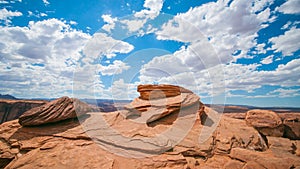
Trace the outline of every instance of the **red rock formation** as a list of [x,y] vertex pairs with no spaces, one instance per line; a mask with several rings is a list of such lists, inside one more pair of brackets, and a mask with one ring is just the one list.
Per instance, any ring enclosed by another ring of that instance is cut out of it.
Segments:
[[0,124],[4,122],[16,119],[26,111],[32,109],[32,108],[40,106],[46,103],[47,103],[47,101],[29,100],[8,100],[0,99]]
[[[134,119],[122,117],[123,111],[109,112],[111,113],[90,112],[79,122],[75,120],[65,120],[45,125],[26,127],[20,125],[17,120],[4,123],[0,126],[0,168],[12,169],[21,168],[107,168],[116,169],[121,168],[132,169],[141,168],[145,169],[162,168],[176,168],[180,169],[185,168],[195,169],[200,168],[268,168],[276,169],[300,167],[300,141],[285,138],[268,136],[262,137],[260,133],[251,126],[247,125],[245,120],[230,118],[222,115],[208,107],[201,107],[202,116],[198,115],[199,107],[192,103],[199,103],[198,98],[186,93],[180,93],[180,95],[167,97],[164,103],[155,101],[162,99],[147,100],[140,99],[130,105],[139,109],[145,109],[142,113],[147,112],[150,105],[170,107],[177,107],[184,104],[189,106],[184,107],[181,111],[174,111],[167,116],[161,117],[149,124],[137,123]],[[46,119],[46,111],[53,112],[49,114],[52,120],[56,118],[61,119],[62,114],[72,114],[74,107],[70,106],[73,99],[61,98],[38,109],[39,114],[32,113],[31,120],[35,122]],[[85,104],[79,103],[78,109],[88,111]],[[272,116],[269,126],[276,126],[272,119],[277,119]],[[252,123],[262,127],[261,121],[257,123]],[[128,115],[131,111],[125,111]]]
[[169,85],[164,84],[156,85],[146,84],[148,85],[139,85],[137,89],[137,90],[140,94],[140,98],[145,100],[149,100],[163,98],[177,96],[181,94],[182,93],[193,93],[193,92],[187,89],[183,88],[179,86]]
[[248,125],[255,127],[259,132],[266,136],[275,136],[279,137],[283,136],[284,130],[284,126],[283,126],[281,118],[274,112],[269,110],[265,110],[255,109],[256,110],[251,110],[246,113],[246,115],[245,119]]
[[148,123],[152,122],[168,115],[174,112],[179,111],[191,105],[198,106],[200,110],[203,104],[199,102],[200,98],[189,90],[183,88],[178,86],[168,85],[139,85],[138,90],[140,93],[140,97],[135,99],[129,104],[124,107],[128,112],[124,111],[122,115],[126,118],[134,118],[136,121]]
[[71,99],[67,97],[63,97],[56,100],[50,102],[42,106],[31,109],[27,111],[22,115],[21,115],[19,119],[19,123],[23,126],[30,126],[39,125],[43,124],[56,122],[76,117],[91,111],[91,107],[86,104],[82,102],[77,99]]
[[[110,168],[115,169],[122,168],[131,169],[142,168],[146,169],[159,168],[189,168],[193,169],[202,168],[237,168],[258,167],[279,169],[282,168],[295,168],[300,166],[300,157],[299,153],[300,146],[300,142],[277,137],[268,137],[269,147],[263,151],[265,143],[254,128],[246,125],[245,121],[226,117],[222,117],[217,113],[209,108],[205,108],[205,112],[210,120],[202,125],[198,116],[193,126],[188,132],[185,138],[168,151],[157,155],[146,158],[130,158],[113,154],[109,149],[105,149],[106,146],[112,146],[111,142],[103,142],[100,146],[94,138],[96,135],[89,135],[81,124],[73,120],[66,120],[53,124],[34,127],[21,127],[17,120],[11,121],[0,125],[0,162],[5,160],[8,164],[5,169],[26,168]],[[149,126],[133,122],[125,119],[117,112],[103,114],[107,124],[125,136],[137,142],[143,138],[151,138],[173,126],[166,123],[162,120],[154,126]],[[91,126],[95,132],[106,137],[116,137],[112,133],[108,133],[103,130],[103,124],[99,127],[91,123]],[[100,124],[95,117],[101,115],[98,113],[87,113],[91,116],[85,121],[88,123],[93,122]],[[207,139],[199,143],[199,136],[212,129],[212,135],[208,135]],[[186,116],[175,119],[178,120],[187,120]],[[148,147],[138,147],[141,151]],[[121,149],[120,151],[128,151],[128,149]],[[137,149],[130,149],[134,151],[140,151]]]

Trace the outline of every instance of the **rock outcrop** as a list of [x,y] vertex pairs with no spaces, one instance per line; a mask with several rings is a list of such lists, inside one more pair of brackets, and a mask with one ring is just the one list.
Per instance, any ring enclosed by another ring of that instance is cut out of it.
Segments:
[[17,119],[26,111],[32,109],[32,108],[40,106],[46,103],[47,103],[47,101],[31,100],[8,100],[0,99],[0,124],[4,122],[12,120]]
[[19,123],[23,126],[32,126],[50,123],[52,123],[80,116],[92,110],[90,106],[85,103],[84,103],[77,99],[72,99],[67,97],[63,97],[56,100],[50,102],[42,106],[38,107],[36,107],[27,111],[19,117]]
[[300,137],[300,122],[299,117],[288,117],[284,119],[283,122],[285,128],[284,132],[284,136],[291,139],[296,139],[294,140],[298,139],[299,141]]
[[255,128],[261,133],[266,136],[275,136],[279,137],[283,136],[284,130],[284,126],[281,119],[275,112],[268,110],[254,109],[256,110],[251,110],[246,113],[246,115],[245,119],[248,125],[249,125]]
[[[89,112],[82,116],[78,120],[70,119],[55,122],[47,125],[31,126],[21,126],[17,120],[4,123],[0,126],[0,168],[10,169],[23,168],[109,168],[113,169],[124,168],[129,169],[176,168],[180,169],[217,168],[231,169],[238,168],[258,168],[287,169],[300,167],[300,141],[280,137],[264,136],[257,130],[242,119],[236,119],[224,116],[210,108],[198,106],[199,100],[192,95],[181,97],[187,93],[182,92],[178,95],[166,97],[165,108],[172,104],[177,106],[183,104],[190,105],[185,107],[180,111],[175,111],[148,124],[123,116],[129,110],[106,113],[96,112]],[[47,105],[61,112],[76,109],[77,106],[71,108],[63,103],[70,103],[69,98],[63,98]],[[155,102],[147,105],[163,106],[163,103]],[[162,99],[155,97],[154,101]],[[144,101],[152,102],[152,100],[140,100]],[[134,105],[141,105],[133,101]]]
[[169,85],[164,84],[156,85],[146,84],[148,85],[139,85],[137,89],[137,90],[140,94],[140,98],[144,100],[149,100],[163,98],[172,97],[180,95],[182,93],[193,93],[193,92],[189,90],[179,86]]
[[[268,137],[269,143],[268,149],[264,140],[254,128],[247,126],[245,121],[221,116],[217,112],[205,107],[205,113],[207,117],[206,121],[202,122],[198,116],[193,126],[188,132],[185,138],[172,148],[165,152],[145,158],[131,158],[117,154],[105,147],[108,145],[118,149],[121,154],[125,149],[109,142],[101,142],[102,140],[96,140],[96,135],[90,135],[79,122],[72,120],[61,121],[55,124],[32,127],[22,127],[17,120],[11,121],[0,125],[0,162],[6,162],[6,169],[23,168],[109,168],[115,169],[122,168],[134,169],[139,168],[148,169],[152,168],[189,168],[193,169],[202,168],[260,168],[272,168],[276,169],[287,168],[295,168],[300,166],[300,142],[277,137]],[[169,116],[158,121],[156,125],[152,126],[148,126],[125,119],[120,114],[120,112],[104,113],[103,116],[106,123],[126,137],[137,141],[143,138],[151,138],[173,126],[167,123],[173,117]],[[98,134],[108,138],[112,136],[112,133],[108,133],[91,122],[101,113],[88,113],[89,117],[84,121],[89,123]],[[131,149],[137,151],[148,148],[136,146],[137,149]],[[200,141],[204,134],[208,134],[207,138]],[[175,120],[186,120],[186,117],[180,117]],[[211,130],[211,134],[207,133]]]
[[171,114],[171,113],[178,112],[190,106],[195,106],[201,109],[203,105],[199,100],[200,98],[195,94],[189,90],[178,86],[168,85],[138,85],[138,92],[140,92],[140,97],[135,99],[129,104],[123,107],[128,111],[123,111],[122,115],[126,118],[135,119],[136,122],[149,123]]

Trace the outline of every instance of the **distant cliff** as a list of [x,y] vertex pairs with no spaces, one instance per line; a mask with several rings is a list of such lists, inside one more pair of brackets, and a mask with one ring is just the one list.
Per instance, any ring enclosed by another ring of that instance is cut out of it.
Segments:
[[0,99],[0,124],[4,122],[16,119],[26,111],[32,108],[40,106],[46,103],[47,103],[47,101],[29,100],[12,100]]

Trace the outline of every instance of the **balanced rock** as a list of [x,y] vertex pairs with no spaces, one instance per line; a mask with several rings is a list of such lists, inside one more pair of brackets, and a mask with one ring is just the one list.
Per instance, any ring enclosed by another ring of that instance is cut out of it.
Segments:
[[73,99],[66,97],[62,97],[58,99],[50,102],[39,107],[36,107],[27,111],[22,115],[19,118],[19,123],[23,126],[32,126],[56,122],[80,116],[90,111],[92,111],[91,110],[90,106],[85,103],[82,102],[77,99]]
[[171,113],[180,111],[180,110],[193,105],[194,107],[197,103],[200,110],[203,105],[199,100],[201,98],[189,90],[178,86],[170,85],[139,85],[138,90],[140,93],[140,97],[135,99],[129,104],[124,106],[126,111],[121,114],[126,118],[134,118],[138,122],[149,123],[171,114]]
[[284,128],[281,118],[274,112],[269,110],[265,110],[255,109],[256,110],[251,110],[246,113],[246,117],[245,119],[247,124],[255,128],[261,133],[266,136],[274,136],[279,137],[283,136]]

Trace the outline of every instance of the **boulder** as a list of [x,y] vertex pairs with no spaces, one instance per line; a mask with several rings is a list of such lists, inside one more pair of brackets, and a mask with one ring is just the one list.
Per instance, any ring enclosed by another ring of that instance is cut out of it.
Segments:
[[85,103],[84,103],[77,99],[73,99],[66,97],[62,97],[58,99],[57,99],[39,107],[36,107],[27,111],[19,117],[19,123],[23,126],[32,126],[50,123],[56,122],[72,118],[83,115],[91,110],[90,106]]
[[251,110],[246,113],[246,119],[245,117],[246,123],[250,126],[251,126],[258,130],[260,133],[266,136],[274,136],[279,137],[283,136],[284,131],[284,127],[281,118],[274,112],[269,110],[265,110],[256,109],[252,110]]

